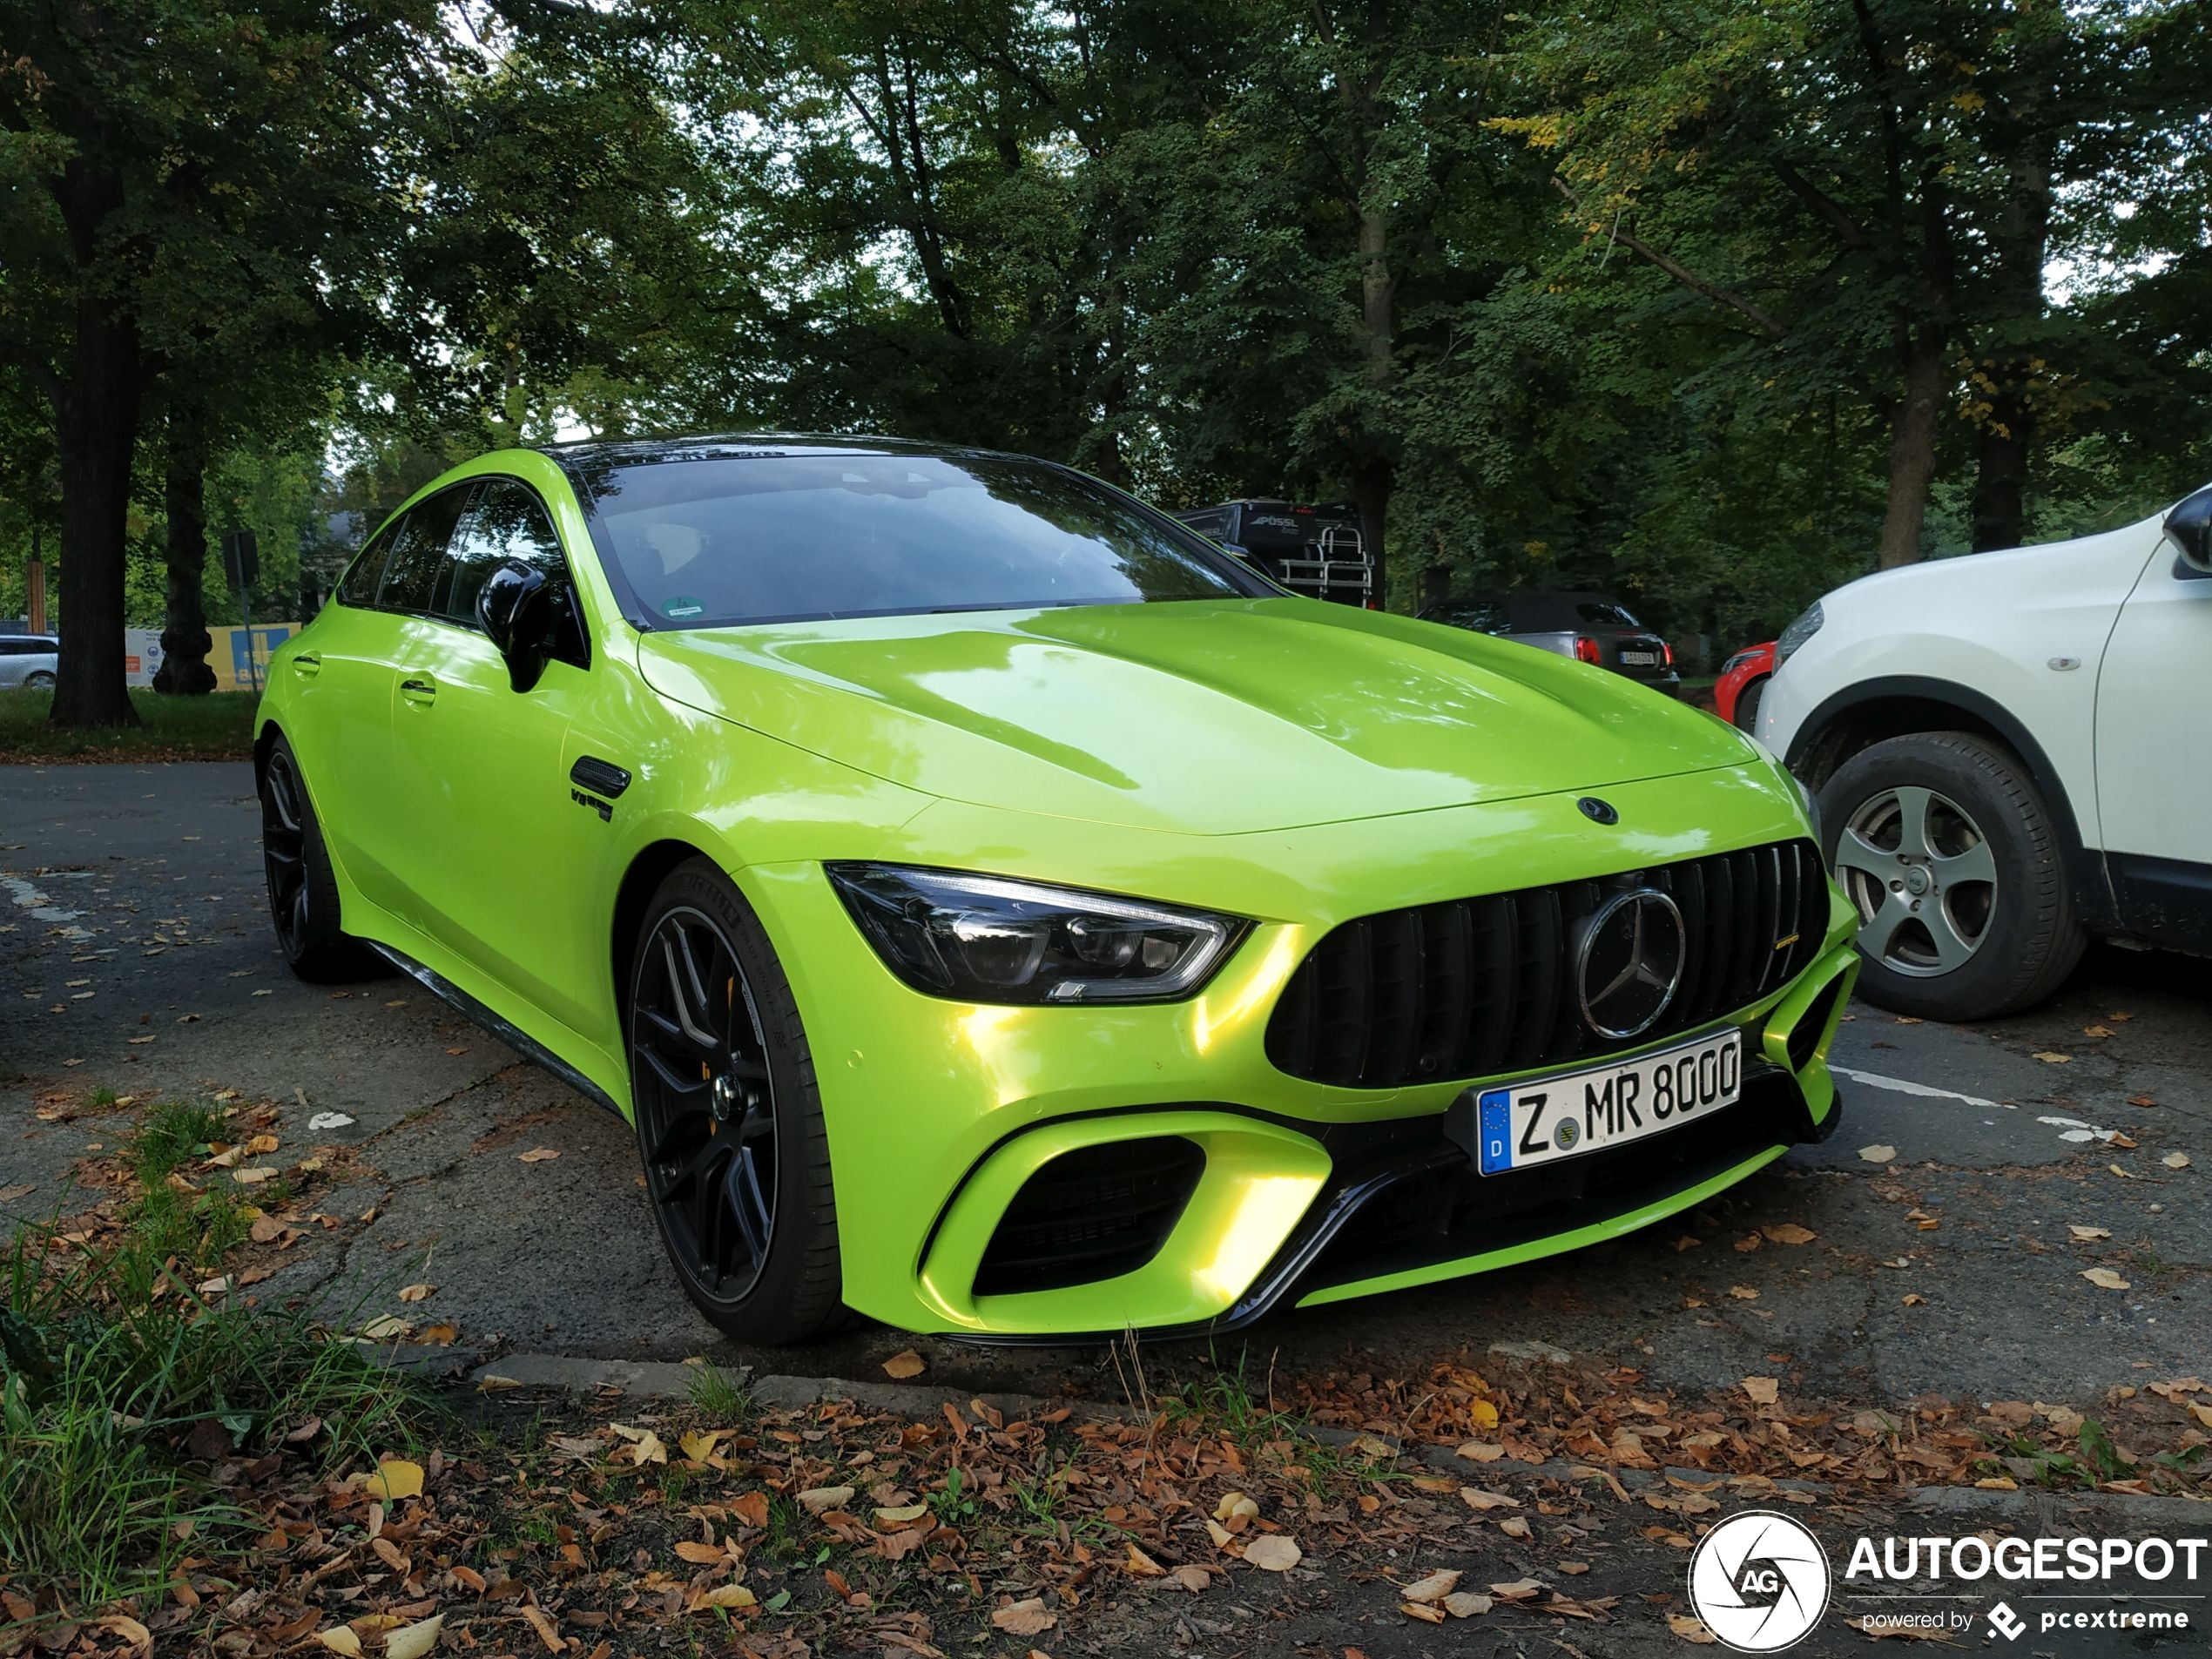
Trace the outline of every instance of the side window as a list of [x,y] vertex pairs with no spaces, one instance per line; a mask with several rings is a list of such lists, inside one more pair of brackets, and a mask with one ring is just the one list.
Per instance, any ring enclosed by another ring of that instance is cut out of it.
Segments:
[[415,506],[398,528],[378,592],[377,604],[382,609],[420,613],[429,613],[445,554],[457,523],[475,489],[473,482],[452,488]]
[[439,614],[466,627],[476,627],[476,599],[490,571],[505,560],[516,559],[543,570],[557,587],[568,588],[566,569],[559,541],[543,506],[530,488],[512,479],[489,480],[475,510],[464,523],[451,548],[451,575],[440,596]]
[[342,579],[336,596],[342,604],[359,608],[373,608],[376,602],[377,591],[393,543],[401,525],[395,523],[373,540],[358,555]]

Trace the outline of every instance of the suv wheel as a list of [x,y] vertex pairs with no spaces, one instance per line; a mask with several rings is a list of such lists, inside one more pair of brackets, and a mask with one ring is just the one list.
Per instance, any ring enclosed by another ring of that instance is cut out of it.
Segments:
[[51,691],[55,689],[57,677],[51,672],[41,671],[27,674],[22,683],[24,689]]
[[1983,1019],[2018,1010],[2048,995],[2078,961],[2086,939],[2065,877],[2060,840],[2046,803],[2018,759],[2000,745],[1966,732],[1939,732],[1889,738],[1859,752],[1836,771],[1819,794],[1829,864],[1860,918],[1858,942],[1864,963],[1858,990],[1873,1002],[1901,1012],[1945,1020]]

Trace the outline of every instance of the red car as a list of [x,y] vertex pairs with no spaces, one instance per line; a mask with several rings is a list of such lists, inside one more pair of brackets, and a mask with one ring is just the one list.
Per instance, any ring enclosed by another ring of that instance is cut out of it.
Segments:
[[1756,729],[1760,701],[1766,684],[1775,670],[1775,642],[1769,641],[1746,648],[1727,659],[1714,686],[1715,710],[1722,718],[1749,732]]

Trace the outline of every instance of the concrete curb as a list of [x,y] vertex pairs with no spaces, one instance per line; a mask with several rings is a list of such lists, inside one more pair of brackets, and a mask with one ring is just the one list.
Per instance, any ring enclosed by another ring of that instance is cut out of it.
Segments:
[[[2037,1522],[2042,1531],[2080,1530],[2060,1523],[2062,1514],[2176,1528],[2201,1527],[2212,1516],[2212,1503],[2167,1497],[1920,1486],[1899,1492],[1897,1509],[1959,1519]],[[758,1402],[789,1409],[834,1399],[920,1419],[934,1419],[948,1401],[959,1405],[974,1397],[1013,1420],[1066,1407],[1076,1419],[1109,1421],[1124,1414],[1098,1404],[1005,1393],[968,1396],[941,1387],[796,1375],[752,1376],[741,1369],[733,1379]],[[472,1371],[469,1379],[481,1386],[488,1377],[532,1387],[560,1387],[580,1392],[610,1388],[647,1398],[685,1398],[702,1367],[671,1362],[632,1362],[539,1354],[514,1354]],[[1533,1464],[1507,1459],[1476,1465],[1439,1446],[1395,1447],[1399,1457],[1474,1484],[1504,1476],[1521,1476],[1575,1485],[1614,1479],[1633,1494],[1664,1491],[1669,1480],[1717,1491],[1730,1477],[1708,1471],[1671,1466],[1647,1471],[1557,1460]],[[1777,1480],[1772,1488],[1830,1504],[1840,1501],[1831,1486],[1807,1480]],[[1351,1431],[1316,1426],[1308,1432],[1325,1445],[1345,1447],[1360,1436]]]

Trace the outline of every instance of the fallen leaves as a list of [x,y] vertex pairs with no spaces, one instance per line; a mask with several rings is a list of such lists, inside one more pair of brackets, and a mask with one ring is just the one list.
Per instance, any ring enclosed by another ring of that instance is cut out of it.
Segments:
[[397,1292],[398,1299],[403,1303],[414,1304],[426,1300],[435,1290],[435,1286],[426,1282],[405,1286]]
[[2109,1229],[2098,1226],[2072,1224],[2068,1224],[2068,1233],[2074,1242],[2092,1242],[2109,1239],[2112,1236]]
[[1460,1496],[1469,1507],[1480,1513],[1502,1508],[1518,1508],[1521,1507],[1520,1501],[1507,1494],[1493,1490],[1463,1486],[1460,1490]]
[[517,1155],[517,1161],[533,1164],[557,1159],[561,1155],[559,1150],[547,1147],[536,1147]]
[[[2160,1160],[2165,1168],[2177,1170],[2190,1168],[2191,1161],[2188,1154],[2178,1150],[2166,1155]],[[0,1198],[4,1198],[6,1195],[0,1192]]]
[[2060,1065],[2070,1063],[2073,1056],[2063,1053],[2046,1050],[2035,1052],[2033,1056],[2035,1060],[2047,1064]]
[[1756,1288],[1742,1285],[1732,1285],[1727,1293],[1732,1298],[1740,1300],[1757,1300],[1761,1292]]
[[1283,1534],[1266,1534],[1255,1538],[1244,1547],[1244,1559],[1249,1564],[1265,1571],[1277,1573],[1286,1572],[1297,1566],[1302,1557],[1302,1551],[1294,1540]]
[[793,1501],[811,1514],[819,1516],[831,1511],[842,1508],[853,1500],[855,1494],[855,1487],[846,1486],[807,1488],[796,1494]]
[[1455,1589],[1462,1575],[1460,1569],[1444,1569],[1433,1573],[1402,1588],[1400,1594],[1403,1601],[1425,1605],[1435,1603]]
[[1702,1620],[1693,1615],[1683,1614],[1669,1614],[1666,1619],[1670,1632],[1683,1640],[1699,1645],[1715,1645],[1718,1639]]
[[884,1361],[881,1367],[887,1375],[896,1380],[906,1380],[922,1374],[926,1368],[926,1363],[915,1351],[908,1348]]
[[993,1626],[1005,1634],[1022,1637],[1036,1636],[1057,1624],[1057,1616],[1048,1609],[1041,1597],[1031,1597],[995,1608],[989,1617]]
[[1762,1376],[1748,1376],[1741,1379],[1741,1386],[1744,1393],[1755,1405],[1764,1406],[1776,1405],[1778,1396],[1778,1381],[1775,1378]]
[[2126,1291],[2131,1288],[2131,1282],[2109,1269],[2099,1267],[2084,1270],[2079,1275],[2100,1288],[2116,1291]]
[[1857,1155],[1861,1160],[1876,1164],[1885,1164],[1893,1161],[1898,1155],[1897,1150],[1893,1145],[1877,1143],[1859,1148]]
[[407,1460],[392,1460],[380,1463],[378,1469],[363,1480],[362,1488],[369,1496],[387,1502],[420,1496],[424,1489],[425,1471],[421,1464]]
[[1796,1223],[1784,1223],[1764,1227],[1760,1230],[1767,1240],[1772,1243],[1787,1245],[1801,1245],[1814,1242],[1818,1235]]
[[385,1636],[385,1659],[422,1659],[436,1647],[443,1622],[442,1614],[393,1630]]

